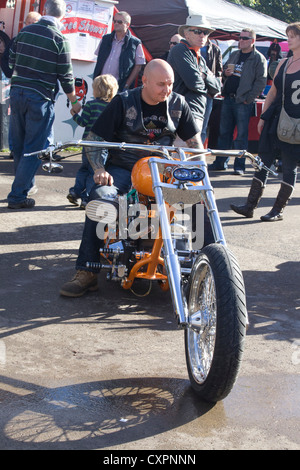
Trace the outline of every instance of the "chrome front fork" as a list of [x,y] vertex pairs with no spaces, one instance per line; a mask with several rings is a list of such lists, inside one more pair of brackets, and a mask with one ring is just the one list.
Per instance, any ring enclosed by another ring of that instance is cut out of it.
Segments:
[[[170,288],[174,311],[178,319],[179,325],[183,327],[189,326],[194,327],[194,322],[193,318],[189,318],[188,306],[182,291],[182,281],[181,268],[177,254],[174,249],[168,212],[166,207],[165,200],[163,193],[163,188],[164,184],[161,181],[158,165],[163,161],[154,157],[149,159],[149,163],[152,179],[154,192],[159,213],[160,222],[164,247],[164,255],[165,267],[167,272]],[[199,195],[199,201],[203,200],[206,207],[213,231],[214,237],[216,243],[226,244],[212,188],[205,170],[205,177],[203,181],[203,186],[197,190]],[[177,188],[173,187],[175,192]],[[170,160],[166,163],[170,164]],[[206,165],[204,161],[202,165]],[[194,191],[188,189],[186,191]]]

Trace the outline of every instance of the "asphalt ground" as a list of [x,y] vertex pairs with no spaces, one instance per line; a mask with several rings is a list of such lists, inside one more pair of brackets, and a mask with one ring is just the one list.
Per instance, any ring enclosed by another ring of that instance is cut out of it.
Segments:
[[280,177],[270,177],[266,191],[253,219],[240,218],[229,209],[230,201],[242,202],[247,196],[253,172],[249,164],[245,176],[232,176],[232,164],[229,171],[213,173],[211,177],[228,246],[238,258],[245,280],[250,326],[247,334],[245,352],[238,379],[229,397],[213,406],[197,400],[190,387],[184,356],[183,332],[178,329],[172,310],[170,295],[155,286],[147,297],[137,297],[99,275],[100,290],[77,299],[59,297],[60,286],[72,277],[86,212],[70,204],[66,198],[80,164],[80,155],[65,161],[63,174],[49,175],[40,170],[37,175],[36,206],[30,210],[8,210],[6,200],[13,178],[13,164],[5,154],[0,154],[0,215],[1,219],[0,282],[0,448],[7,450],[78,450],[133,451],[142,450],[160,452],[168,450],[178,451],[266,449],[299,449],[299,380],[300,358],[299,319],[300,298],[299,183],[284,214],[284,220],[276,223],[262,223],[259,218],[271,208],[279,187]]

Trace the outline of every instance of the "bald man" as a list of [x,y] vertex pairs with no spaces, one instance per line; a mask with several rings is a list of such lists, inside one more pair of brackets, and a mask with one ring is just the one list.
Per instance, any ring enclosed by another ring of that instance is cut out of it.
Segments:
[[180,34],[176,33],[178,34],[174,34],[171,38],[169,42],[169,48],[171,49],[176,45],[180,43],[180,42],[183,38]]
[[[103,140],[111,142],[123,142],[139,144],[151,144],[171,146],[177,135],[191,148],[202,148],[201,140],[198,127],[183,96],[172,91],[174,79],[173,69],[168,63],[160,59],[154,59],[146,65],[142,79],[143,86],[117,95],[107,106],[97,120],[87,140]],[[115,150],[109,150],[108,158],[105,151],[88,151],[88,157],[94,171],[94,177],[95,185],[91,192],[90,200],[112,197],[128,192],[131,187],[131,171],[136,161],[145,156],[145,152],[131,151]],[[97,289],[97,277],[98,269],[85,267],[87,262],[99,262],[99,250],[103,245],[103,240],[98,238],[96,232],[97,222],[86,218],[82,239],[76,264],[76,273],[74,278],[62,286],[59,294],[70,297],[79,297],[88,291]]]

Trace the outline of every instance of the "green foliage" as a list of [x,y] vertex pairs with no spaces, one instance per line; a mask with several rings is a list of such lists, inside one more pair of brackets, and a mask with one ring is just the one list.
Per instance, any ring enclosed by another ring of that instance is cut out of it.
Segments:
[[255,10],[285,22],[288,23],[299,21],[299,0],[231,0],[232,3],[240,4],[249,7],[254,8]]

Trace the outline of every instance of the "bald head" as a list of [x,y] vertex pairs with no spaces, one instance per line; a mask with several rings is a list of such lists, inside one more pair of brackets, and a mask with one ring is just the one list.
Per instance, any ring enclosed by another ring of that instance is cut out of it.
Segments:
[[174,73],[172,67],[165,60],[159,59],[153,59],[147,64],[145,68],[144,73],[142,80],[143,84],[142,95],[142,99],[147,103],[151,105],[155,105],[162,102],[166,100],[172,91],[173,87],[174,79]]
[[172,67],[165,61],[161,59],[154,59],[146,65],[142,79],[143,85],[142,94],[142,98],[147,104],[153,105],[157,104],[166,100],[172,91],[173,84],[174,80],[174,73]]
[[161,59],[152,59],[146,66],[144,70],[144,77],[148,77],[148,78],[154,75],[163,75],[167,76],[167,75],[173,78],[174,78],[174,75],[172,67],[165,61]]
[[181,39],[183,39],[183,37],[177,33],[178,34],[175,34],[171,37],[169,45],[170,45],[170,49],[175,46],[175,45],[180,43]]

